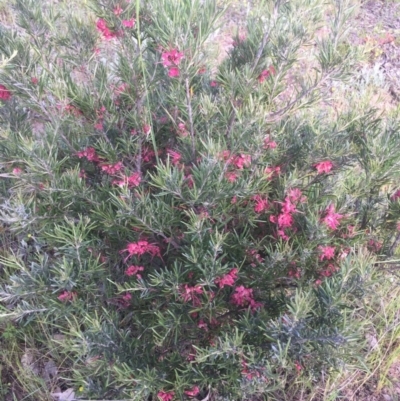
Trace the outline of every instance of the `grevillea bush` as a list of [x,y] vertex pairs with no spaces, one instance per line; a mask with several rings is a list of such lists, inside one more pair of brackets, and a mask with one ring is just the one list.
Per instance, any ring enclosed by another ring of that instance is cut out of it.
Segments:
[[[215,33],[224,11],[211,0],[90,1],[85,9],[71,7],[71,2],[46,5],[34,0],[15,1],[16,27],[0,31],[0,51],[5,58],[14,57],[0,72],[0,139],[2,248],[1,253],[1,316],[5,328],[32,337],[42,359],[55,361],[59,373],[52,384],[75,389],[76,397],[143,400],[205,399],[234,400],[278,396],[301,377],[314,380],[358,361],[362,347],[362,322],[352,318],[373,280],[376,262],[390,259],[398,246],[400,211],[398,183],[400,136],[396,121],[378,119],[373,111],[355,104],[351,110],[335,111],[329,104],[329,84],[344,81],[350,92],[358,55],[346,44],[344,35],[352,4],[338,0],[323,9],[321,0],[259,1],[224,61],[215,63]],[[327,24],[324,36],[320,28]]]

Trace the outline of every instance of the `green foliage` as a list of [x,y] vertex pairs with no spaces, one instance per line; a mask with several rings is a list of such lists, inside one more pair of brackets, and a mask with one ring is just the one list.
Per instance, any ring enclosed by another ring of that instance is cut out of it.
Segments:
[[[315,41],[324,14],[320,0],[263,1],[249,18],[246,37],[237,37],[235,46],[214,72],[207,50],[222,12],[212,0],[91,1],[87,9],[76,12],[63,1],[57,7],[28,0],[16,0],[17,30],[1,29],[0,50],[8,62],[0,72],[0,140],[2,249],[0,253],[2,338],[9,341],[15,323],[19,333],[35,333],[36,348],[56,362],[63,376],[55,384],[75,388],[83,397],[168,400],[168,391],[178,399],[192,398],[197,385],[199,398],[212,393],[215,399],[247,399],[252,396],[278,396],[301,376],[313,380],[358,361],[363,326],[354,317],[375,278],[375,262],[392,256],[397,246],[396,222],[400,219],[399,195],[392,197],[400,170],[398,123],[377,118],[375,111],[359,107],[331,118],[324,103],[326,82],[349,81],[357,58],[342,39],[351,7],[346,0],[332,3],[330,36]],[[313,69],[305,72],[299,59],[306,54],[310,58]]]

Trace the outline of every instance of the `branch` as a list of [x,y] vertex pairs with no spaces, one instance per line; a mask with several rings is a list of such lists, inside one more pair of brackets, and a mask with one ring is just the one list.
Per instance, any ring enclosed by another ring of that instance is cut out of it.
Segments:
[[190,127],[190,131],[192,144],[192,162],[196,161],[195,160],[195,144],[194,131],[194,127],[192,109],[190,97],[190,93],[189,80],[187,77],[185,80],[186,90],[186,94],[188,111]]

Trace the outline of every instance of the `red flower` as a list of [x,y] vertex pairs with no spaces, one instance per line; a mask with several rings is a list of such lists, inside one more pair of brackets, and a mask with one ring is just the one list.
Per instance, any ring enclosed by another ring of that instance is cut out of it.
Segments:
[[262,304],[255,301],[253,297],[253,290],[248,288],[246,288],[243,286],[240,286],[236,287],[234,292],[231,297],[231,303],[237,306],[246,307],[248,306],[253,310],[261,306],[262,306]]
[[10,99],[11,97],[11,93],[4,85],[0,85],[0,100],[4,100],[6,101]]
[[170,157],[172,165],[178,165],[182,157],[182,155],[180,153],[170,149],[168,149],[167,152]]
[[199,327],[197,328],[204,329],[206,331],[208,331],[208,326],[206,322],[202,319],[200,319],[197,325]]
[[38,84],[38,78],[34,77],[31,78],[31,83],[35,85]]
[[114,9],[113,11],[116,16],[118,16],[122,14],[123,10],[120,6],[121,5],[117,5]]
[[14,175],[19,175],[21,174],[23,170],[21,168],[17,167],[13,169],[12,172]]
[[296,188],[295,188],[288,191],[288,198],[294,202],[298,202],[303,203],[308,199],[306,197],[302,195],[302,191],[300,189]]
[[76,299],[78,293],[64,290],[58,297],[59,300],[63,302],[72,301]]
[[326,173],[330,172],[333,166],[332,162],[330,161],[324,161],[316,164],[314,164],[314,166],[317,170],[318,175],[319,174]]
[[155,156],[155,152],[153,150],[146,146],[145,145],[142,149],[142,160],[144,163],[148,163],[148,162],[152,161]]
[[133,28],[135,24],[135,19],[133,18],[129,20],[124,20],[122,21],[122,25],[127,28]]
[[162,390],[157,393],[157,397],[162,401],[170,401],[174,398],[175,394],[173,391],[167,392],[166,392]]
[[295,266],[288,271],[288,275],[289,277],[293,277],[299,279],[300,279],[301,275],[301,273],[300,269],[299,269]]
[[283,240],[288,241],[290,238],[285,232],[284,230],[277,230],[277,233],[278,237],[282,238]]
[[261,213],[269,209],[269,204],[267,200],[262,198],[260,195],[256,195],[254,196],[253,197],[253,201],[255,201],[254,210],[256,213]]
[[236,172],[227,172],[225,175],[225,177],[228,181],[232,183],[236,181],[239,176]]
[[335,255],[335,247],[327,246],[320,246],[319,248],[321,251],[321,253],[318,260],[323,261],[324,259],[329,260],[334,259]]
[[182,137],[187,137],[189,134],[189,132],[188,132],[184,123],[179,123],[178,126],[178,135]]
[[269,134],[264,140],[264,144],[263,148],[266,149],[275,149],[277,147],[277,143],[275,141],[271,141],[270,138]]
[[218,155],[221,160],[229,162],[228,163],[228,164],[232,162],[233,157],[231,157],[231,152],[228,150],[224,150]]
[[296,360],[294,364],[297,372],[300,373],[303,368],[301,364],[297,361]]
[[218,288],[224,288],[225,284],[227,286],[233,286],[237,278],[238,269],[237,268],[233,268],[225,275],[219,278],[216,278],[214,282],[216,282],[214,283],[220,287]]
[[270,76],[275,74],[276,72],[274,67],[272,66],[270,66],[267,70],[263,70],[258,77],[257,80],[261,83]]
[[330,205],[326,210],[325,212],[325,216],[322,220],[327,226],[333,230],[336,230],[340,223],[339,220],[343,218],[344,216],[335,212],[335,207],[334,205]]
[[95,149],[91,147],[89,147],[85,149],[76,153],[79,158],[86,158],[88,161],[97,163],[101,161],[101,160],[97,154],[96,153]]
[[115,33],[111,32],[105,20],[103,19],[99,19],[96,24],[97,29],[100,31],[105,39],[111,39],[115,37],[116,36]]
[[120,85],[116,86],[113,87],[113,90],[116,95],[119,95],[125,93],[129,90],[129,84],[125,83],[121,83]]
[[189,174],[185,176],[185,180],[187,185],[189,188],[193,188],[194,184],[193,174]]
[[140,271],[144,271],[144,267],[142,266],[137,266],[131,265],[125,270],[125,274],[128,276],[132,276],[134,275],[138,278],[139,278],[140,280],[141,276],[139,273]]
[[127,293],[122,296],[123,301],[127,304],[131,301],[132,297],[133,296],[129,293]]
[[245,167],[249,167],[251,164],[251,155],[239,154],[233,158],[232,162],[237,168],[241,170],[242,169]]
[[180,61],[184,58],[184,54],[180,52],[176,49],[171,49],[168,51],[164,51],[161,56],[164,67],[176,66],[180,64]]
[[197,386],[193,386],[191,390],[187,390],[183,392],[190,397],[194,397],[198,395],[200,391],[199,387]]
[[123,166],[122,162],[118,162],[114,164],[105,164],[101,166],[102,171],[109,175],[113,175],[120,171],[121,170]]
[[333,273],[339,269],[335,266],[336,265],[330,264],[319,274],[324,277],[328,277],[332,276]]
[[269,181],[273,179],[275,175],[276,176],[279,175],[281,171],[281,167],[279,166],[275,166],[277,167],[269,167],[265,168],[264,173],[267,177],[268,182]]
[[144,254],[148,253],[153,256],[151,257],[157,256],[161,258],[160,250],[158,246],[153,244],[151,244],[147,241],[146,240],[142,240],[135,243],[128,243],[126,248],[120,251],[120,253],[127,252],[128,252],[128,256],[123,260],[125,261],[129,258],[135,255],[140,256]]
[[169,68],[168,72],[168,76],[173,78],[175,77],[179,77],[180,75],[179,69],[176,67],[173,67]]
[[130,188],[139,186],[139,185],[141,181],[141,177],[140,173],[134,173],[129,176],[123,176],[123,179],[121,180],[114,180],[112,183],[121,187],[126,186],[127,184],[128,188]]
[[376,252],[375,253],[379,252],[382,247],[382,243],[373,239],[370,239],[367,244],[367,248],[372,252]]
[[277,223],[280,228],[288,228],[292,226],[294,222],[292,215],[288,213],[281,213],[278,217]]
[[181,290],[181,294],[180,294],[184,302],[187,302],[192,301],[194,306],[200,306],[201,302],[198,296],[196,295],[203,294],[203,289],[200,285],[194,286],[188,286],[186,283]]
[[290,198],[288,197],[286,197],[284,202],[282,206],[282,212],[288,214],[293,213],[297,211],[295,205],[292,203]]
[[218,85],[219,84],[215,81],[211,81],[210,84],[211,87],[217,87]]
[[400,198],[400,189],[399,189],[389,198],[393,201],[395,201]]

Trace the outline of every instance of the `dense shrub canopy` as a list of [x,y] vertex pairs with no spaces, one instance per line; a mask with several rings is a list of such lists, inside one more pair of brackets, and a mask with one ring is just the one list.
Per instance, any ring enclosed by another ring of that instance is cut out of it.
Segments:
[[369,285],[376,259],[394,255],[400,211],[397,188],[400,138],[396,122],[378,119],[375,112],[360,105],[337,114],[328,105],[327,83],[344,81],[351,97],[351,71],[358,60],[342,38],[349,11],[347,2],[337,0],[329,10],[329,35],[315,39],[324,19],[319,0],[261,1],[255,14],[249,14],[245,37],[238,35],[228,57],[218,66],[211,55],[214,33],[222,12],[212,0],[93,1],[83,15],[63,4],[48,7],[31,0],[16,0],[17,28],[0,30],[0,52],[11,59],[0,73],[0,160],[2,183],[0,214],[3,227],[1,299],[4,318],[30,332],[40,332],[37,347],[64,372],[60,381],[86,397],[172,400],[208,396],[231,400],[277,392],[302,374],[315,378],[356,359],[359,324],[351,319]]

